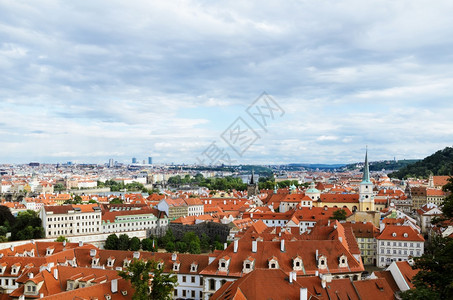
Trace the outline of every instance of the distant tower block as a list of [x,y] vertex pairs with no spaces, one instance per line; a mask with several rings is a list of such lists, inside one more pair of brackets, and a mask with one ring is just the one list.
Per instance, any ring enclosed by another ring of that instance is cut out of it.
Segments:
[[137,162],[137,158],[133,157],[132,160],[132,164],[136,164]]
[[148,164],[151,165],[152,163],[152,157],[148,157]]

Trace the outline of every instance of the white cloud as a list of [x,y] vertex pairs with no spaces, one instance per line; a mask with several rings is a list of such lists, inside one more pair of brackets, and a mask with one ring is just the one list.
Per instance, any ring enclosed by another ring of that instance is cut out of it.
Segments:
[[13,162],[44,159],[56,161],[67,158],[101,161],[112,156],[119,160],[129,161],[129,157],[152,154],[167,162],[192,162],[238,116],[245,116],[245,108],[264,91],[269,92],[287,113],[268,127],[268,131],[239,162],[338,162],[362,159],[364,145],[368,144],[376,159],[402,155],[421,157],[450,144],[453,139],[452,99],[453,64],[451,60],[453,21],[450,15],[452,4],[448,1],[327,1],[323,2],[239,1],[206,2],[202,1],[115,1],[73,2],[43,1],[25,2],[0,0],[0,117],[0,155],[4,160]]

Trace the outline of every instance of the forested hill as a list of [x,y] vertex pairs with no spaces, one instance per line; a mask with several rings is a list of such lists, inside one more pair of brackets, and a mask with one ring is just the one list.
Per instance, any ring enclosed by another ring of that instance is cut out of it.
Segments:
[[[420,160],[418,159],[405,159],[403,160],[397,160],[399,161],[391,160],[379,161],[371,162],[369,163],[369,167],[370,171],[380,171],[384,169],[387,170],[398,170],[411,164],[413,164]],[[358,169],[357,168],[357,163],[353,164],[345,165],[345,169],[350,170]],[[363,166],[363,163],[360,164]]]
[[427,178],[431,172],[435,175],[453,175],[453,147],[446,147],[445,149],[437,151],[437,152],[427,157],[422,160],[415,163],[407,166],[393,173],[389,174],[389,177],[394,178],[399,178],[420,177]]

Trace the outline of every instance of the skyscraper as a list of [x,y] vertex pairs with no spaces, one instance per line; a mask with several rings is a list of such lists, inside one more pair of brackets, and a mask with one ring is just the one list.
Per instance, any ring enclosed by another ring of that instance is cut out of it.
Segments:
[[109,168],[113,168],[114,166],[114,160],[113,159],[109,159],[109,165],[108,163]]
[[151,165],[152,163],[152,157],[148,157],[148,164]]
[[136,164],[137,162],[137,158],[133,157],[132,160],[132,164]]

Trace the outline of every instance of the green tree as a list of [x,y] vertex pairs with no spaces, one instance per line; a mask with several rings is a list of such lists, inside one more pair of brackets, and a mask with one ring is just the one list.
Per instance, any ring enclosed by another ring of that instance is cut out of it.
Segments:
[[36,239],[41,239],[44,235],[44,231],[41,225],[41,220],[35,211],[29,210],[25,211],[19,212],[14,222],[14,224],[11,228],[11,240],[19,240]]
[[415,258],[414,268],[421,269],[412,280],[412,282],[416,288],[402,293],[403,300],[416,299],[453,299],[453,274],[451,271],[453,267],[453,240],[449,238],[443,238],[439,236],[434,236],[431,245],[427,247],[424,254],[421,257]]
[[[403,300],[414,299],[453,299],[453,274],[451,271],[453,268],[453,239],[449,238],[444,238],[440,236],[433,236],[431,242],[425,250],[424,254],[420,257],[415,258],[414,268],[421,269],[412,280],[415,288],[402,293]],[[450,193],[448,197],[444,200],[444,205],[442,206],[443,216],[440,220],[450,220],[453,216],[453,185],[453,178],[450,177],[447,184],[443,187],[444,191]],[[440,227],[443,224],[439,223]]]
[[118,198],[115,198],[113,199],[108,203],[113,204],[122,204],[123,202],[124,201]]
[[125,271],[120,271],[119,275],[126,280],[130,281],[135,291],[132,297],[133,300],[146,300],[151,299],[168,300],[172,299],[172,294],[174,289],[177,285],[177,277],[173,274],[164,274],[163,271],[164,268],[159,266],[157,262],[151,260],[147,261],[139,260],[134,259],[130,264]]
[[60,192],[66,190],[65,186],[62,183],[58,183],[54,185],[54,191]]
[[108,250],[118,250],[118,240],[119,240],[117,235],[115,234],[110,234],[107,238],[105,243],[104,248]]
[[186,243],[182,241],[179,241],[175,243],[175,245],[176,251],[177,251],[181,253],[186,253],[188,249],[188,245]]
[[200,240],[200,247],[202,252],[208,252],[210,249],[210,238],[204,233],[203,233]]
[[7,227],[5,226],[0,226],[0,236],[6,236],[6,235],[8,231]]
[[69,240],[64,236],[60,236],[54,241],[59,242],[66,242],[64,241],[69,242]]
[[141,243],[139,238],[136,237],[132,237],[130,240],[129,245],[129,249],[132,251],[136,251],[140,250]]
[[96,204],[99,203],[95,200],[94,199],[90,199],[88,202],[88,203],[92,204]]
[[73,200],[75,202],[72,204],[81,204],[82,202],[82,197],[78,195],[76,195]]
[[165,250],[168,252],[174,252],[176,248],[175,243],[173,241],[169,241],[165,246]]
[[7,206],[0,205],[0,226],[4,226],[8,228],[12,225],[13,225],[15,221],[15,217],[12,214],[10,210]]
[[121,234],[118,238],[118,250],[128,250],[129,248],[129,244],[130,240],[128,235],[126,234]]
[[200,241],[199,237],[193,232],[192,231],[184,233],[183,242],[187,245],[187,249],[186,251],[192,254],[197,254],[201,253]]
[[175,242],[175,238],[171,229],[169,229],[165,232],[167,233],[160,239],[162,248],[163,247],[166,248],[167,243],[170,242]]
[[342,220],[346,220],[347,215],[346,211],[342,209],[337,209],[339,210],[334,211],[331,217],[329,218],[331,219],[340,220],[338,221]]
[[150,238],[146,238],[142,240],[142,249],[146,251],[153,251],[153,242]]

